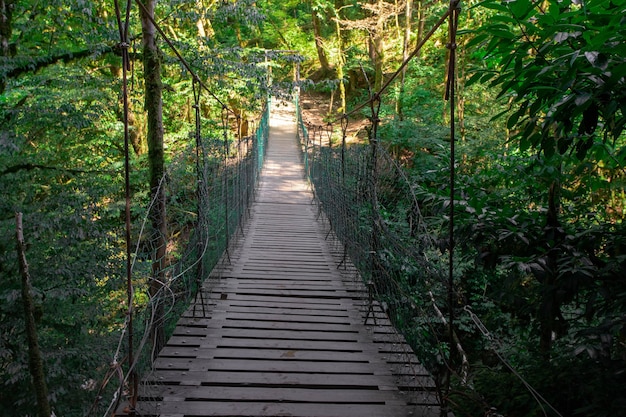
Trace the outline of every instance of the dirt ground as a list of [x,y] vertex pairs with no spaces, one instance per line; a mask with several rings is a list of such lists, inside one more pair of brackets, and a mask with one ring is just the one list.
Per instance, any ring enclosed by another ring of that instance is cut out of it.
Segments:
[[[329,121],[333,129],[333,137],[337,140],[341,140],[342,133],[341,122],[341,114],[337,113],[337,97],[335,100],[334,106],[335,111],[329,116],[330,95],[320,93],[303,91],[300,96],[303,120],[311,129],[312,127],[328,129]],[[368,119],[351,116],[348,120],[346,132],[346,143],[362,142],[367,140],[367,133],[365,129],[370,123]]]

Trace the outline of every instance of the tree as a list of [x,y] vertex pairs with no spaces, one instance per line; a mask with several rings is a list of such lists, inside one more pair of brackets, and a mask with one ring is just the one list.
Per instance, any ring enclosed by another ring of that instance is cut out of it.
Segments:
[[26,329],[28,343],[30,372],[33,378],[33,383],[36,393],[39,417],[48,417],[52,414],[48,398],[48,391],[38,338],[34,314],[35,309],[32,294],[31,279],[25,253],[25,243],[23,234],[22,213],[16,213],[16,228],[17,246],[20,269],[22,277],[22,296],[25,315]]
[[150,191],[154,206],[151,216],[154,251],[152,269],[152,274],[149,290],[155,312],[151,330],[151,338],[154,347],[153,351],[156,356],[165,342],[162,325],[163,307],[160,303],[159,298],[164,280],[164,270],[166,266],[167,232],[165,189],[162,184],[165,171],[163,112],[161,70],[161,61],[160,54],[156,39],[157,30],[154,24],[154,13],[157,0],[148,0],[140,10],[142,31],[144,79],[145,83],[145,109],[147,113],[147,134],[150,174]]
[[322,30],[322,20],[319,15],[326,9],[325,5],[321,4],[317,1],[311,4],[311,15],[314,37],[315,44],[322,73],[322,78],[332,72],[330,64],[325,50],[324,41]]
[[496,67],[476,74],[472,80],[486,82],[500,89],[500,96],[510,98],[511,107],[506,126],[512,130],[521,150],[535,149],[541,152],[543,163],[552,167],[552,180],[546,185],[547,206],[543,240],[547,245],[535,274],[542,288],[537,317],[541,325],[540,346],[545,355],[549,354],[557,328],[562,319],[562,306],[583,292],[581,285],[571,286],[576,276],[565,270],[567,245],[561,219],[562,213],[559,201],[563,187],[562,165],[567,158],[575,156],[579,160],[601,165],[610,164],[623,170],[626,160],[626,141],[623,133],[626,124],[626,33],[624,26],[626,3],[601,1],[536,3],[526,0],[505,3],[485,1],[482,5],[495,11],[490,24],[480,28],[472,44],[482,45],[489,59],[496,60]]
[[[10,45],[12,33],[12,21],[14,6],[14,0],[0,0],[0,59],[5,59],[11,56]],[[0,94],[4,93],[6,81],[3,78],[0,82]]]
[[497,10],[491,24],[483,26],[472,43],[484,45],[487,55],[498,60],[498,69],[477,74],[474,78],[501,88],[500,95],[510,97],[513,111],[508,118],[508,127],[515,130],[521,149],[536,148],[542,150],[546,157],[573,152],[582,160],[595,143],[606,143],[611,146],[617,145],[626,125],[626,96],[625,81],[626,49],[623,17],[626,5],[622,2],[589,1],[585,2],[569,1],[539,5],[528,0],[518,0],[505,5],[491,1],[484,2],[483,6]]
[[[404,62],[409,56],[410,39],[412,27],[411,23],[413,6],[413,0],[405,0],[405,24],[403,40],[402,59]],[[406,66],[402,69],[400,82],[399,95],[396,105],[396,111],[401,121],[403,118],[403,99],[406,81]]]

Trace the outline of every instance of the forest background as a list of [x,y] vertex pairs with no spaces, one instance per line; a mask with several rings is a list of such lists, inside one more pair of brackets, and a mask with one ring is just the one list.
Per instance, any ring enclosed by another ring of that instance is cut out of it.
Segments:
[[[457,128],[454,304],[440,305],[441,310],[458,309],[456,331],[466,363],[445,363],[448,353],[421,330],[424,318],[412,317],[407,337],[438,381],[447,365],[456,367],[446,399],[457,416],[506,415],[620,416],[626,408],[626,235],[624,226],[626,143],[626,0],[501,1],[460,2],[455,108]],[[0,0],[0,384],[0,414],[10,416],[36,415],[37,409],[29,362],[14,212],[23,212],[26,253],[32,279],[33,310],[51,405],[57,416],[79,416],[91,413],[116,348],[128,309],[125,286],[123,70],[114,2],[77,0]],[[370,91],[377,91],[451,5],[445,2],[414,0],[329,1],[175,0],[156,4],[155,19],[192,67],[222,101],[243,114],[260,115],[269,66],[276,86],[291,89],[298,61],[303,94],[317,98],[311,116],[333,121],[369,98]],[[444,97],[450,48],[446,24],[432,35],[381,99],[379,141],[403,167],[433,241],[447,241],[450,158],[449,111]],[[147,81],[139,10],[135,5],[130,14],[129,51],[132,231],[141,258],[150,259],[137,234],[151,198],[150,130],[144,92]],[[163,159],[171,178],[183,171],[193,146],[193,80],[158,35],[155,58],[163,93]],[[167,249],[175,259],[193,222],[194,193],[182,179],[167,197],[179,205],[168,212]],[[222,107],[206,105],[201,110],[209,137],[221,137]],[[134,283],[144,294],[133,299],[139,311],[148,303],[150,290],[144,277]],[[353,146],[368,145],[367,129],[351,130]],[[409,293],[430,291],[422,281],[406,281]],[[271,61],[277,51],[293,51],[288,64]],[[439,249],[442,262],[450,248],[442,243]],[[357,115],[361,122],[371,116],[366,108]],[[477,328],[471,317],[480,317],[485,328]],[[189,301],[188,292],[181,291],[181,302]],[[466,305],[476,316],[461,314]],[[411,260],[397,260],[399,270]]]

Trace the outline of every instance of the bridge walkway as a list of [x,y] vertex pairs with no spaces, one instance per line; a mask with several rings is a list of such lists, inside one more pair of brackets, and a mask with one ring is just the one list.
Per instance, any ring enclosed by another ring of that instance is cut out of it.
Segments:
[[276,416],[333,417],[438,416],[440,410],[433,390],[434,384],[401,337],[397,335],[380,309],[376,310],[376,326],[371,318],[364,324],[369,307],[367,294],[362,285],[339,270],[319,220],[318,211],[304,177],[296,135],[293,110],[282,106],[274,112],[270,125],[270,135],[265,164],[250,218],[236,247],[231,252],[229,265],[219,271],[221,276],[205,299],[206,315],[198,305],[190,308],[179,321],[173,335],[159,355],[152,373],[143,379],[137,409],[139,415],[184,416]]

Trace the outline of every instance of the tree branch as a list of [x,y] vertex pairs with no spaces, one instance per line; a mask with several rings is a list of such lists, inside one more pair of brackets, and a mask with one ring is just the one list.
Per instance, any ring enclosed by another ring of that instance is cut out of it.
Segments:
[[[107,45],[100,48],[90,48],[77,51],[68,51],[54,55],[34,57],[27,61],[23,61],[0,72],[0,79],[6,80],[11,78],[15,78],[23,74],[31,72],[36,72],[42,69],[60,62],[67,63],[91,56],[95,59],[105,54],[112,53],[121,57],[121,49],[117,45]],[[133,59],[138,58],[134,55]]]
[[49,166],[38,164],[26,163],[21,164],[17,164],[9,167],[0,172],[0,176],[18,172],[22,170],[26,170],[29,171],[37,169],[61,171],[67,173],[76,175],[79,174],[96,174],[109,173],[113,174],[113,171],[93,170],[86,170],[63,168],[59,167]]

